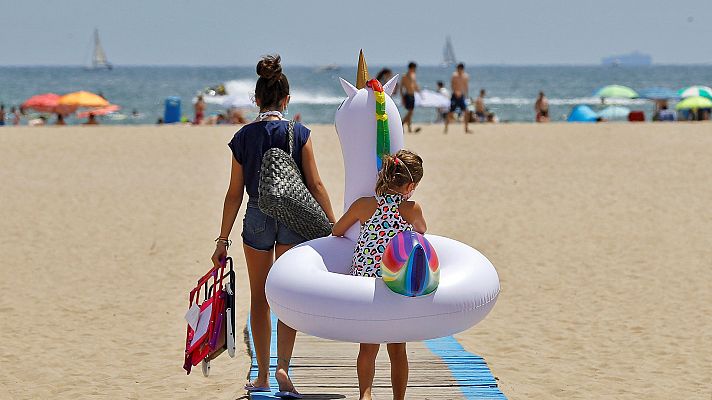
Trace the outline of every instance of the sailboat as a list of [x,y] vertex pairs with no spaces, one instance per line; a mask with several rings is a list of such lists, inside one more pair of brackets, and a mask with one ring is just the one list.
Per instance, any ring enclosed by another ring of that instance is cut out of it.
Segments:
[[94,45],[92,57],[91,66],[86,68],[89,70],[99,70],[103,69],[110,70],[113,68],[112,64],[108,61],[106,55],[102,46],[99,38],[98,29],[95,29],[93,38],[94,40]]
[[446,42],[443,49],[443,61],[441,65],[444,67],[450,67],[454,66],[457,62],[454,52],[450,36],[446,36]]

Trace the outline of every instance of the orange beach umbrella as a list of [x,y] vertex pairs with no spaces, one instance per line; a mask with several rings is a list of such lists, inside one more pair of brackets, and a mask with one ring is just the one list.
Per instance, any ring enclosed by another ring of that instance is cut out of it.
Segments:
[[58,101],[58,105],[63,106],[86,107],[104,107],[110,104],[107,100],[100,96],[96,94],[90,92],[82,91],[70,93],[60,97]]

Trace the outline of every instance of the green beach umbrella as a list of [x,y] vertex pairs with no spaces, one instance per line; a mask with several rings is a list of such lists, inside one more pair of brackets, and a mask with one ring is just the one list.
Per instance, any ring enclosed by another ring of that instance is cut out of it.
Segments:
[[700,96],[695,96],[693,97],[689,97],[684,99],[677,104],[676,107],[677,110],[690,109],[694,110],[708,108],[712,108],[712,100],[708,98]]
[[705,86],[690,86],[679,91],[678,94],[680,97],[685,98],[699,96],[708,98],[712,100],[712,88]]
[[616,98],[629,99],[639,97],[636,91],[626,86],[618,85],[609,85],[601,88],[594,93],[594,97],[605,98]]

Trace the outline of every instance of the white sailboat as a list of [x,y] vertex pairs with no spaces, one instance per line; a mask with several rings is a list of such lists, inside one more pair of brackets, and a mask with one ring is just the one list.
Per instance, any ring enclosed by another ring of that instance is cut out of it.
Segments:
[[446,42],[443,49],[443,61],[441,65],[444,67],[451,67],[456,65],[457,61],[454,52],[450,36],[446,36]]
[[102,46],[99,38],[98,29],[94,29],[94,45],[91,63],[91,67],[86,68],[92,70],[99,70],[103,69],[110,70],[113,68],[112,64],[108,61],[104,50]]

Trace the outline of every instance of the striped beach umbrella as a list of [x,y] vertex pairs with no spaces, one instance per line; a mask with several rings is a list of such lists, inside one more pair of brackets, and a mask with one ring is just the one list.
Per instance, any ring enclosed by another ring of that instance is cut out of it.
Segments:
[[678,110],[695,110],[708,108],[712,108],[712,99],[706,97],[698,96],[688,97],[677,103],[676,108]]
[[609,85],[601,88],[597,90],[594,94],[595,97],[604,98],[609,98],[630,99],[638,97],[638,93],[630,87],[619,85]]
[[698,96],[707,98],[712,99],[712,88],[706,86],[702,86],[696,85],[697,86],[692,86],[682,89],[678,93],[679,97],[684,98],[693,97]]

